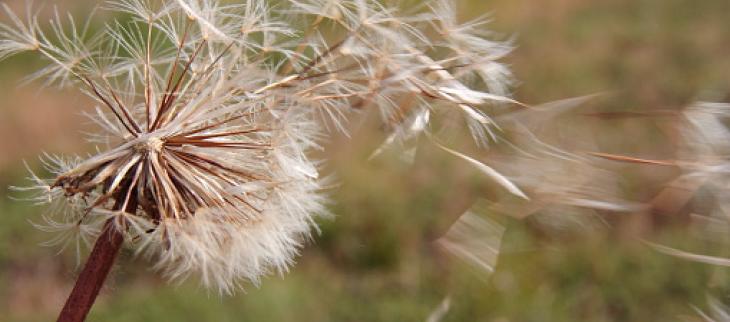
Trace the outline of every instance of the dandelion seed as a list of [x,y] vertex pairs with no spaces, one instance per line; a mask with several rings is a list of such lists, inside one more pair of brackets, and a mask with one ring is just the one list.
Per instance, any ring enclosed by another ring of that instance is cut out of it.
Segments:
[[730,321],[730,309],[725,305],[717,299],[709,296],[707,300],[709,308],[709,312],[701,310],[701,309],[693,305],[692,307],[705,322],[725,322]]
[[485,208],[481,205],[477,204],[461,216],[449,229],[444,236],[437,240],[436,244],[463,261],[486,273],[490,274],[494,271],[499,253],[505,229],[502,225],[491,219],[485,217],[480,214]]
[[451,297],[447,295],[442,301],[437,308],[433,310],[426,320],[426,322],[437,322],[442,321],[447,314],[451,307]]

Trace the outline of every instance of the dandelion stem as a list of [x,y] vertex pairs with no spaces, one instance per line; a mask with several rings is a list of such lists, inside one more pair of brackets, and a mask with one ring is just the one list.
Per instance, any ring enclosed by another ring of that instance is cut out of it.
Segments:
[[[121,248],[124,239],[122,234],[116,226],[112,218],[105,223],[102,233],[98,238],[90,255],[81,273],[58,318],[57,322],[80,322],[84,321],[101,289],[110,271]],[[136,198],[132,198],[126,205],[124,211],[134,213],[137,207],[137,203]],[[115,209],[121,209],[125,201],[126,192],[117,194]]]

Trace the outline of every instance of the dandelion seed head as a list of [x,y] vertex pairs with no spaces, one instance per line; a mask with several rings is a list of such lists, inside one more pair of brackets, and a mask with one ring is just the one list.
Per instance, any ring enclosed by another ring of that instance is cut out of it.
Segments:
[[[131,21],[111,21],[99,34],[92,34],[89,22],[81,25],[56,13],[47,33],[30,11],[24,21],[3,5],[10,22],[0,24],[0,58],[32,50],[50,64],[30,77],[61,86],[75,86],[94,100],[98,108],[86,114],[103,132],[90,137],[99,146],[97,154],[57,167],[51,181],[31,176],[34,185],[50,203],[69,205],[57,227],[96,227],[83,230],[92,233],[109,221],[126,237],[127,244],[154,261],[154,266],[173,279],[198,274],[205,285],[230,293],[246,282],[258,283],[263,275],[286,272],[315,225],[314,218],[325,212],[319,164],[308,152],[319,147],[329,128],[347,132],[346,119],[362,110],[375,108],[393,134],[390,142],[407,142],[421,134],[438,135],[431,122],[435,115],[458,115],[480,145],[495,137],[487,110],[492,105],[515,102],[506,96],[509,71],[497,61],[508,52],[509,45],[488,39],[475,22],[459,26],[449,1],[438,1],[432,12],[403,15],[401,10],[376,1],[293,0],[274,11],[262,0],[234,3],[212,0],[108,0],[105,9],[132,15]],[[505,177],[473,161],[508,190],[520,194],[520,190]],[[325,38],[319,28],[327,24],[335,29],[334,36]],[[473,81],[481,74],[484,81]]]

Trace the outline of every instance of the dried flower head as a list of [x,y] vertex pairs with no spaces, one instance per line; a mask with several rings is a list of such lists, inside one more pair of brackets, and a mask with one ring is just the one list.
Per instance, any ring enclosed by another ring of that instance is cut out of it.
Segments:
[[[68,228],[86,234],[96,235],[107,222],[125,234],[128,243],[158,260],[156,266],[172,277],[182,277],[192,272],[200,273],[205,284],[230,292],[242,281],[257,281],[264,273],[286,270],[313,225],[313,216],[324,211],[317,165],[306,153],[317,146],[324,125],[346,130],[342,120],[354,111],[375,108],[394,133],[388,142],[398,142],[430,129],[432,116],[462,115],[477,142],[483,144],[494,135],[491,120],[481,109],[490,104],[514,102],[508,98],[509,71],[497,61],[510,51],[509,45],[489,40],[482,29],[483,19],[459,26],[449,1],[437,1],[406,15],[377,1],[292,0],[274,12],[263,0],[254,0],[236,4],[213,0],[121,0],[108,2],[104,8],[133,17],[128,21],[109,22],[102,32],[92,35],[90,22],[81,26],[55,12],[49,32],[40,27],[34,14],[29,12],[25,21],[2,4],[10,19],[8,24],[0,24],[0,58],[22,52],[36,52],[51,63],[30,77],[65,86],[78,86],[101,106],[88,115],[105,132],[90,139],[103,147],[99,153],[86,159],[49,158],[55,179],[48,181],[32,176],[39,194],[38,201],[65,205],[60,219],[48,219],[57,230]],[[525,196],[503,176],[490,172],[501,184],[518,195]]]

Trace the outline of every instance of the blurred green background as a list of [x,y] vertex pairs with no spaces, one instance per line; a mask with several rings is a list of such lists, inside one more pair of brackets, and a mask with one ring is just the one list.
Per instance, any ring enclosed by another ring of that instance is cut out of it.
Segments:
[[[730,270],[688,262],[660,254],[640,242],[639,238],[664,241],[690,249],[726,254],[720,245],[705,242],[680,227],[648,228],[645,218],[632,218],[628,215],[608,215],[604,226],[573,229],[549,229],[530,218],[522,220],[488,214],[506,227],[502,251],[494,274],[477,271],[439,250],[433,243],[476,198],[489,197],[492,189],[456,159],[437,153],[423,152],[413,166],[404,166],[395,154],[365,161],[383,137],[376,126],[362,126],[349,138],[339,137],[328,143],[326,173],[335,174],[340,185],[331,190],[333,218],[319,220],[323,232],[315,236],[289,274],[266,278],[260,287],[248,286],[235,297],[221,297],[198,286],[194,280],[171,286],[148,268],[147,260],[124,253],[88,320],[92,321],[425,321],[447,296],[451,305],[442,321],[699,321],[693,306],[704,310],[708,293],[727,303],[730,292]],[[606,91],[612,94],[590,106],[596,111],[678,110],[697,99],[727,101],[730,88],[730,0],[457,0],[463,20],[491,12],[492,29],[505,36],[515,36],[517,48],[507,60],[520,83],[513,91],[517,99],[530,104]],[[0,321],[46,321],[54,319],[74,281],[77,262],[72,250],[58,254],[58,248],[38,245],[52,236],[34,229],[29,221],[38,220],[44,209],[11,200],[7,186],[24,184],[23,158],[38,169],[37,155],[42,151],[66,153],[87,151],[78,132],[89,128],[79,113],[90,105],[78,94],[18,85],[20,78],[39,64],[30,58],[20,57],[0,63],[0,138]],[[635,152],[658,159],[673,157],[671,138],[661,130],[661,120],[642,118],[599,118],[584,115],[572,121],[594,122],[602,150],[631,154]],[[662,183],[677,175],[670,172],[648,175],[645,170],[626,166],[622,180],[634,201],[647,201]],[[87,12],[89,1],[53,1],[75,13]],[[8,1],[21,7],[24,1]]]

